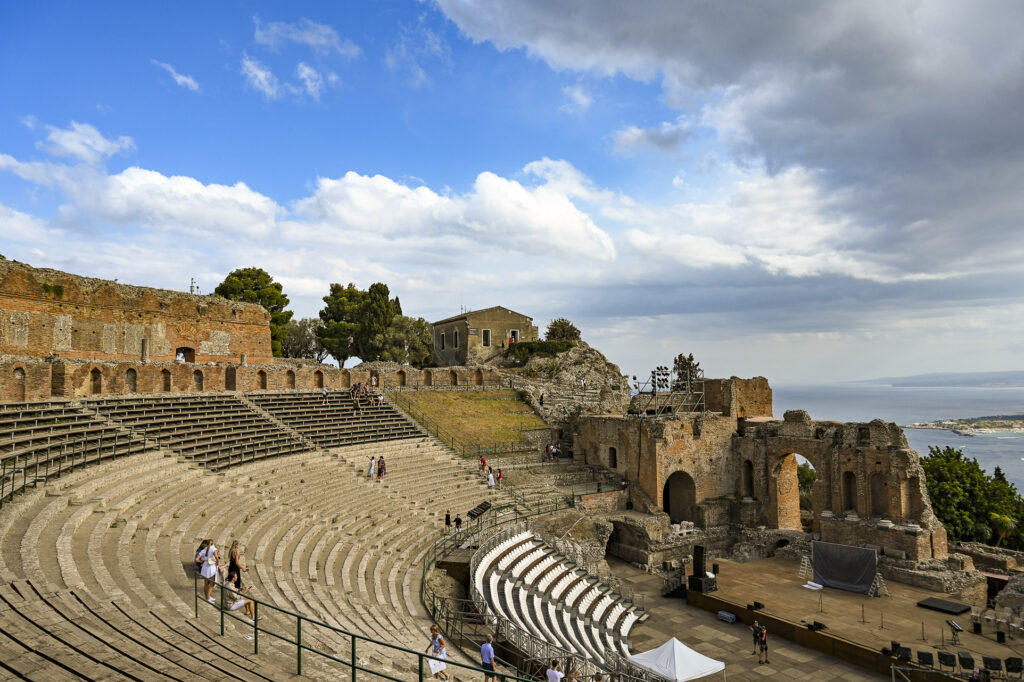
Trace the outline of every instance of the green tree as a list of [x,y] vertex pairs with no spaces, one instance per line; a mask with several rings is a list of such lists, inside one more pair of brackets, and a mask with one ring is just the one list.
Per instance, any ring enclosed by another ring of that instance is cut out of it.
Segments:
[[808,462],[798,464],[797,473],[800,507],[809,511],[813,510],[813,486],[816,480],[816,471]]
[[304,318],[299,320],[290,320],[286,326],[286,334],[282,341],[282,356],[289,358],[303,358],[314,359],[318,362],[322,362],[329,354],[320,342],[316,332],[321,325],[320,320],[315,318]]
[[673,370],[676,376],[672,386],[672,391],[684,391],[687,393],[691,393],[700,371],[700,363],[696,361],[692,352],[688,355],[682,353],[676,356],[673,365]]
[[374,283],[367,291],[359,290],[351,283],[345,287],[332,282],[329,294],[323,298],[326,306],[318,313],[322,324],[317,331],[317,336],[323,346],[339,363],[340,368],[349,357],[358,357],[364,361],[379,360],[384,347],[386,333],[394,318],[397,301],[389,299],[389,289],[384,283]]
[[547,327],[545,336],[547,341],[578,341],[581,337],[581,331],[569,320],[563,317],[551,321]]
[[1024,548],[1024,538],[1020,534],[1021,520],[1024,515],[1024,500],[998,467],[991,477],[987,475],[974,458],[965,458],[962,451],[951,447],[939,448],[931,446],[928,455],[920,459],[927,478],[927,488],[934,513],[944,525],[950,537],[954,540],[988,542],[994,537],[996,542],[1015,549]]
[[220,285],[215,288],[214,293],[230,300],[260,304],[271,314],[270,326],[273,356],[282,356],[282,342],[287,333],[286,326],[294,313],[285,309],[289,303],[289,299],[283,292],[281,284],[274,281],[268,273],[260,268],[251,267],[233,270]]
[[423,318],[413,318],[400,315],[396,315],[384,334],[384,338],[379,342],[382,349],[380,356],[381,360],[413,365],[414,367],[421,368],[432,361],[433,353],[431,325]]

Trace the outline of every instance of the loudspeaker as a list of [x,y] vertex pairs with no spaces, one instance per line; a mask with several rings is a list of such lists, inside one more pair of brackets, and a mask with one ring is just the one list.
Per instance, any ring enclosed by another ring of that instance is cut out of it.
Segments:
[[813,625],[815,630],[822,630],[827,628],[827,626],[820,622],[816,621],[814,621]]
[[974,622],[972,626],[974,635],[975,634],[982,634],[982,626],[981,622]]
[[1006,638],[1006,633],[1002,631],[997,631],[996,636],[997,634],[997,642],[1001,644],[1005,644]]
[[704,576],[706,572],[706,554],[704,546],[695,545],[693,549],[693,576]]
[[712,566],[712,571],[710,571],[716,575],[716,576],[719,574],[720,570],[720,565],[717,563],[713,563]]
[[718,589],[714,578],[709,578],[705,576],[692,575],[688,579],[688,589],[694,591],[704,594]]
[[759,610],[764,608],[765,606],[764,604],[758,601],[754,601],[753,604],[753,609],[755,610]]

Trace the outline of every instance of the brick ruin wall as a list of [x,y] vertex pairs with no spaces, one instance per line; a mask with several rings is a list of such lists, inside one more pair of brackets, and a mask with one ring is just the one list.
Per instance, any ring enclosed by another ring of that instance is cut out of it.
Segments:
[[720,413],[724,416],[747,417],[771,417],[773,405],[772,390],[766,378],[762,377],[744,379],[733,376],[729,379],[705,379],[704,384],[706,406],[708,411]]
[[[932,512],[919,459],[897,425],[878,420],[868,423],[813,422],[804,411],[789,411],[781,421],[767,417],[743,417],[712,413],[673,419],[643,419],[621,416],[583,416],[574,425],[575,451],[589,464],[612,468],[629,482],[633,506],[646,512],[668,512],[671,522],[686,521],[703,530],[732,526],[802,532],[796,454],[806,457],[818,475],[812,491],[813,510],[812,529],[825,541],[877,548],[888,557],[918,562],[948,557],[946,532]],[[734,414],[765,411],[766,388],[758,379],[725,387],[719,395],[750,396],[755,405],[749,409],[741,401],[731,400]]]
[[135,361],[174,362],[178,348],[190,349],[196,362],[237,361],[244,355],[253,362],[273,362],[268,313],[259,305],[229,301],[216,295],[201,296],[180,292],[125,285],[48,269],[39,269],[8,260],[0,260],[0,354],[45,358],[55,353],[59,358],[131,362]]

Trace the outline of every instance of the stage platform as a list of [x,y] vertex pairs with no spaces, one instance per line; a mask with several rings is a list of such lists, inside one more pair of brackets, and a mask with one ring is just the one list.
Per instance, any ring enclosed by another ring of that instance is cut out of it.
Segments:
[[[765,605],[758,613],[802,626],[817,621],[827,626],[823,633],[876,652],[896,641],[912,650],[915,662],[918,650],[932,652],[936,660],[938,651],[956,652],[966,651],[973,655],[977,666],[982,667],[982,655],[1004,658],[1024,656],[1024,640],[1007,637],[1005,645],[997,642],[994,624],[983,624],[983,635],[973,634],[970,613],[953,616],[917,606],[917,602],[930,597],[946,599],[950,596],[891,581],[887,585],[892,596],[878,598],[831,588],[815,591],[802,587],[806,580],[799,577],[799,564],[778,558],[743,563],[714,559],[720,566],[717,591],[706,596],[732,603],[730,610],[749,622],[751,614],[745,607],[757,600]],[[945,622],[949,617],[956,621],[965,629],[959,634],[960,644],[952,644],[950,627]],[[836,649],[848,656],[853,649],[837,645]],[[705,603],[704,608],[712,608],[715,604]]]
[[[645,623],[635,626],[631,632],[631,652],[638,653],[657,647],[673,636],[698,652],[726,663],[725,673],[729,682],[749,682],[768,679],[783,681],[802,680],[817,682],[864,682],[890,678],[773,636],[770,642],[769,665],[758,665],[757,655],[752,655],[752,637],[747,625],[727,624],[717,619],[714,614],[687,604],[683,599],[668,599],[660,596],[662,580],[617,559],[609,558],[608,563],[615,575],[646,595],[649,618]],[[705,678],[710,681],[723,680],[722,673]]]

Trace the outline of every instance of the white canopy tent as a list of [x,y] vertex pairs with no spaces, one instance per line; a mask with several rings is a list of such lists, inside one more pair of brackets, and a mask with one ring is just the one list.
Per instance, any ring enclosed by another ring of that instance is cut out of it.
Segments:
[[694,651],[673,637],[658,648],[628,657],[629,661],[643,668],[674,682],[684,682],[701,678],[724,670],[725,664]]

